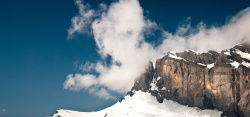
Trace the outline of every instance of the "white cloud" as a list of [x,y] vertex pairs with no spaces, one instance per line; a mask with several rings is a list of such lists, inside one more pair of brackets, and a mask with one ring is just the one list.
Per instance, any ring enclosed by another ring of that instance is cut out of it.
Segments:
[[[137,0],[121,0],[111,4],[106,12],[103,12],[99,18],[95,19],[92,24],[92,28],[94,36],[95,41],[98,48],[98,52],[104,60],[108,56],[112,56],[112,63],[108,66],[101,62],[97,62],[96,64],[92,64],[88,63],[81,67],[84,71],[92,69],[95,65],[95,71],[101,74],[96,78],[94,78],[93,75],[84,75],[76,74],[74,77],[72,74],[68,76],[64,84],[64,88],[75,90],[92,86],[97,85],[103,86],[111,90],[119,92],[125,92],[130,89],[133,84],[135,78],[139,76],[145,69],[145,67],[151,59],[152,53],[148,51],[154,51],[152,46],[144,41],[143,34],[146,28],[150,28],[154,27],[155,23],[149,21],[144,19],[143,12],[142,8]],[[90,77],[91,81],[85,84],[81,83],[83,79]],[[106,91],[100,90],[104,92]]]
[[91,10],[89,5],[84,5],[81,0],[76,0],[75,3],[77,6],[79,10],[79,14],[75,16],[71,19],[71,23],[72,23],[70,28],[68,30],[68,39],[74,38],[73,37],[75,33],[87,33],[91,31],[89,29],[88,31],[88,26],[91,24],[92,18],[94,15],[94,10]]
[[[112,63],[110,67],[106,67],[105,69],[108,69],[99,76],[100,83],[104,86],[110,88],[108,89],[124,92],[130,89],[133,83],[134,79],[131,79],[139,76],[144,70],[145,65],[147,64],[150,59],[148,51],[152,50],[152,46],[145,42],[143,35],[143,30],[148,26],[147,22],[144,18],[142,8],[137,0],[122,0],[112,4],[108,9],[107,13],[104,13],[100,19],[97,19],[93,22],[92,27],[96,44],[99,49],[98,51],[100,55],[104,58],[110,55],[112,58]],[[117,65],[116,63],[120,63],[122,65]]]
[[190,30],[191,26],[191,17],[189,17],[185,20],[184,20],[182,24],[178,26],[178,31],[177,29],[176,34],[182,36],[188,32]]
[[107,10],[108,6],[106,4],[102,3],[100,4],[99,5],[100,9],[103,11]]
[[101,88],[99,91],[97,87],[94,87],[89,89],[89,93],[97,96],[103,99],[107,99],[106,100],[110,99],[114,99],[116,98],[112,96],[106,89],[102,88]]
[[[157,24],[147,19],[143,15],[143,10],[137,0],[119,0],[118,2],[114,2],[109,6],[104,6],[100,5],[99,15],[95,17],[91,23],[86,19],[82,19],[83,25],[86,20],[91,27],[98,50],[98,52],[103,59],[95,63],[86,63],[79,68],[86,72],[94,70],[99,75],[83,74],[69,74],[64,84],[64,89],[77,90],[83,89],[90,91],[88,92],[101,98],[108,99],[112,97],[107,91],[106,89],[123,93],[130,90],[135,80],[145,69],[149,61],[152,61],[165,55],[169,50],[181,51],[188,49],[192,49],[205,52],[211,49],[219,51],[223,49],[227,49],[238,43],[245,41],[250,40],[250,34],[248,30],[250,26],[250,8],[245,9],[232,18],[226,25],[219,27],[206,28],[206,24],[202,22],[198,24],[196,29],[191,28],[191,17],[189,17],[179,25],[177,30],[174,34],[163,30],[163,34],[164,39],[161,44],[156,47],[146,42],[143,35],[153,33],[151,29],[157,28]],[[111,56],[112,61],[110,65],[104,62],[108,56]],[[75,29],[81,33],[86,26]],[[94,10],[85,9],[84,13],[95,12]],[[74,26],[74,22],[72,22],[73,28]],[[73,34],[69,32],[69,36]],[[81,3],[82,6],[86,6]]]
[[96,67],[96,65],[92,63],[88,62],[87,61],[84,65],[80,65],[79,68],[84,72],[89,72],[93,71]]
[[69,74],[67,77],[66,81],[64,83],[64,88],[66,89],[75,90],[86,89],[92,86],[93,85],[99,84],[98,83],[98,81],[94,75],[87,74],[85,75],[78,74],[72,75],[74,74]]
[[[189,22],[183,24],[179,26],[176,32],[176,34],[174,34],[164,31],[163,36],[165,36],[165,38],[160,46],[157,47],[157,51],[161,53],[163,53],[170,50],[181,51],[187,49],[192,49],[197,51],[206,52],[210,50],[220,51],[226,49],[233,47],[234,45],[238,43],[249,42],[250,40],[250,35],[249,31],[250,23],[250,7],[248,7],[231,18],[228,23],[223,26],[219,27],[215,27],[207,28],[205,23],[201,22],[197,25],[197,29],[191,29],[190,24],[190,19],[186,20]],[[188,34],[188,30],[193,30],[191,31]]]
[[233,46],[237,43],[240,43],[245,42],[250,40],[250,35],[249,31],[250,23],[250,7],[249,7],[244,10],[240,12],[233,17],[231,19],[227,24],[221,27],[213,27],[209,29],[204,28],[199,30],[198,33],[192,34],[187,38],[188,40],[188,44],[189,48],[194,49],[200,51],[205,51],[205,52],[212,49],[218,51],[229,48]]
[[72,90],[77,91],[81,89],[88,90],[89,93],[99,97],[103,99],[116,99],[104,88],[98,89],[99,82],[95,76],[88,74],[84,75],[78,74],[72,75],[74,74],[69,74],[67,77],[66,81],[64,83],[64,87],[65,89],[69,89]]
[[2,109],[2,112],[5,113],[6,111],[6,109]]
[[177,51],[181,51],[187,49],[187,42],[186,38],[178,35],[179,34],[174,35],[174,34],[164,31],[163,30],[163,35],[165,38],[162,42],[157,48],[156,46],[156,49],[159,54],[159,55],[164,56],[168,51],[172,50]]

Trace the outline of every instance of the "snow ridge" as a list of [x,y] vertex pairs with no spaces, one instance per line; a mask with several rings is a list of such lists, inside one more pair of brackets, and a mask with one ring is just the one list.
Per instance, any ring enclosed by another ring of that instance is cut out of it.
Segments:
[[126,117],[176,117],[219,117],[222,113],[221,111],[213,110],[202,110],[195,107],[190,107],[181,105],[176,102],[170,100],[166,100],[164,99],[163,103],[159,103],[154,96],[153,96],[149,93],[148,92],[136,91],[134,95],[132,97],[128,95],[123,98],[125,98],[122,102],[118,102],[112,106],[103,110],[95,112],[81,112],[66,110],[58,110],[58,113],[54,114],[54,116],[52,117]]
[[[246,66],[244,67],[250,68],[250,62],[249,64],[250,58],[250,53],[244,52],[238,49],[234,48],[226,50],[225,50],[220,53],[222,53],[226,55],[227,56],[233,56],[230,54],[238,54],[242,59],[246,59],[244,60],[246,61],[242,60],[242,62],[236,61],[231,60],[231,62],[226,64],[230,64],[232,67],[237,68],[241,65]],[[184,58],[177,56],[176,52],[177,53],[183,53],[181,52],[170,51],[170,52],[166,55],[170,58],[178,60],[183,60],[187,62],[195,62],[193,61],[188,61]],[[207,65],[203,63],[195,63],[198,65],[207,67],[209,69],[213,68],[216,63],[207,64]],[[192,50],[185,50],[184,52],[192,52],[196,54],[197,55],[205,54],[206,53],[200,52],[199,52]],[[243,45],[237,44],[235,45],[240,46],[241,46]],[[211,54],[210,52],[209,54]]]

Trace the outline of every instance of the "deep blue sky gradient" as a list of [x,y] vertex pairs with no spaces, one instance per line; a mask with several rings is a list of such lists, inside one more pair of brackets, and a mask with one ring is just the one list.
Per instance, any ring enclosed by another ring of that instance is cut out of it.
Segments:
[[[96,62],[100,57],[97,53],[95,44],[93,39],[93,35],[86,34],[78,35],[72,40],[67,40],[67,30],[71,24],[71,18],[77,14],[78,10],[74,3],[74,0],[0,0],[0,117],[44,117],[48,115],[52,115],[57,109],[68,109],[80,111],[92,111],[102,109],[115,103],[122,94],[113,94],[118,98],[115,100],[104,100],[91,95],[84,91],[75,92],[63,89],[63,84],[68,74],[81,72],[74,63],[78,65],[83,64],[87,61]],[[180,22],[184,20],[190,16],[193,28],[201,21],[205,22],[209,28],[211,25],[218,26],[225,24],[226,19],[249,6],[250,6],[250,1],[248,0],[162,0],[139,0],[143,8],[148,18],[154,21],[167,31],[174,32]],[[104,1],[98,0],[85,0],[84,2],[90,4],[92,8],[97,8],[99,3]],[[159,40],[160,36],[156,35],[146,40],[153,42]],[[113,0],[108,0],[104,3],[110,4]],[[7,112],[3,113],[2,110],[6,108]]]

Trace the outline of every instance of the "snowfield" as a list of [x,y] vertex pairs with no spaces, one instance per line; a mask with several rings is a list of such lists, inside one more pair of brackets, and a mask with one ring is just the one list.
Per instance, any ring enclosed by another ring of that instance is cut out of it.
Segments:
[[55,113],[53,117],[219,117],[222,113],[221,111],[213,110],[202,110],[195,107],[190,107],[181,105],[176,102],[169,100],[164,100],[163,103],[159,103],[154,96],[151,96],[151,94],[146,92],[136,91],[134,95],[132,97],[128,95],[123,98],[125,98],[122,102],[118,102],[112,106],[100,111],[94,112],[80,112],[68,110],[58,110],[56,114]]

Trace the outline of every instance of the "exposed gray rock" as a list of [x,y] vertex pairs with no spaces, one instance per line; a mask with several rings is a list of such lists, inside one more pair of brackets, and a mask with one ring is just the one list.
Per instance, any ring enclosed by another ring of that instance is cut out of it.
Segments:
[[151,87],[150,84],[152,82],[154,73],[153,63],[151,61],[146,69],[146,72],[145,72],[139,77],[135,80],[135,84],[134,85],[132,88],[132,90],[136,90],[136,91],[140,90],[144,92],[145,92]]

